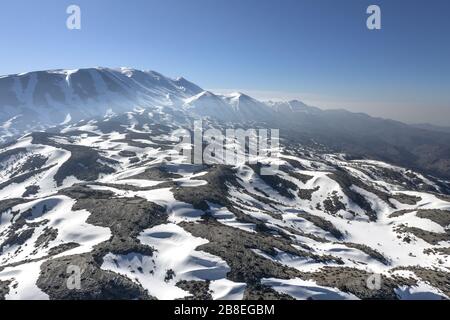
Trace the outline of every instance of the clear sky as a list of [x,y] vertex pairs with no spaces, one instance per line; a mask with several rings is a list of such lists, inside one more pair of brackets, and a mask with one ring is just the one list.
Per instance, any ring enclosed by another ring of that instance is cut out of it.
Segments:
[[[428,122],[450,126],[450,1],[444,0],[161,0],[1,0],[0,5],[0,75],[45,69],[90,67],[94,66],[117,67],[124,66],[158,71],[169,76],[183,76],[205,88],[223,92],[239,90],[263,99],[282,99],[297,98],[314,105],[327,108],[342,108],[410,122]],[[366,27],[366,8],[371,4],[380,5],[382,15],[382,31],[369,31]],[[71,31],[66,28],[66,7],[71,4],[78,4],[82,11],[82,30]]]

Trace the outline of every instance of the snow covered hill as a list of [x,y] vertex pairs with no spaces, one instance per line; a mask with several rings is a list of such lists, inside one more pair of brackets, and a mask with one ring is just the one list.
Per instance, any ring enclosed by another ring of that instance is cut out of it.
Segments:
[[[283,140],[281,157],[277,160],[278,166],[270,176],[261,174],[261,165],[240,164],[235,166],[189,164],[176,150],[176,131],[192,122],[190,108],[202,114],[210,101],[239,111],[243,108],[258,108],[259,103],[244,96],[221,97],[206,93],[182,80],[173,81],[127,70],[113,71],[96,71],[107,77],[136,78],[136,83],[145,83],[143,78],[162,83],[157,95],[161,99],[183,97],[178,113],[169,105],[114,114],[67,123],[42,132],[33,132],[0,147],[0,299],[338,299],[448,299],[450,295],[449,277],[450,259],[450,182],[381,161],[362,159],[355,160],[342,153],[331,153],[287,139]],[[74,267],[82,271],[80,288],[70,288],[67,283]],[[221,129],[227,128],[227,124],[205,119],[205,124]],[[281,105],[274,108],[266,106],[272,110],[300,108],[300,112],[306,107]],[[221,112],[232,121],[235,114],[218,109],[212,113]],[[227,147],[237,147],[232,140]],[[97,100],[104,98],[96,91]]]

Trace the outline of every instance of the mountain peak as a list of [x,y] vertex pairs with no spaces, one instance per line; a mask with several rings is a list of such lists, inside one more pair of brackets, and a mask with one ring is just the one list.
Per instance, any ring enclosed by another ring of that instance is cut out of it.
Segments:
[[225,96],[232,100],[239,101],[257,101],[257,100],[253,98],[248,95],[241,92],[233,92]]
[[212,97],[215,95],[212,92],[208,91],[203,91],[193,96],[186,99],[185,102],[188,104],[203,98],[208,97]]

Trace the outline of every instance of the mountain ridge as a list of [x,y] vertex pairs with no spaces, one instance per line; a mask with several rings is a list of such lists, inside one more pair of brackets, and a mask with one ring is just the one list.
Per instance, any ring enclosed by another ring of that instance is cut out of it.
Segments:
[[267,127],[278,128],[283,138],[308,145],[317,143],[334,152],[343,152],[358,157],[368,157],[412,168],[450,180],[450,132],[441,132],[424,128],[419,128],[393,120],[377,118],[365,114],[339,110],[324,110],[295,101],[265,103],[241,93],[230,95],[220,95],[204,90],[199,86],[181,77],[174,79],[165,76],[155,71],[143,71],[125,67],[113,69],[109,68],[90,68],[84,69],[41,71],[9,76],[0,77],[0,142],[6,142],[30,132],[42,130],[62,124],[74,124],[79,121],[102,117],[114,113],[119,114],[142,108],[152,111],[162,109],[172,114],[177,113],[182,117],[189,116],[212,118],[222,122],[241,123],[251,126],[260,123]]

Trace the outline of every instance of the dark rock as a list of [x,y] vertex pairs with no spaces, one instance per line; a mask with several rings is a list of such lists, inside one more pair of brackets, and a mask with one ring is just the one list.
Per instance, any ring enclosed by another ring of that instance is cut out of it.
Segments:
[[211,290],[209,288],[210,282],[208,281],[190,281],[182,280],[184,281],[180,281],[175,285],[178,287],[184,290],[189,292],[192,296],[185,297],[183,300],[212,300]]
[[[153,299],[144,289],[124,276],[108,271],[102,270],[99,265],[89,253],[82,255],[76,255],[47,260],[41,266],[41,272],[37,282],[38,287],[50,296],[50,299],[57,300],[115,300]],[[80,289],[68,289],[68,281],[72,275],[67,272],[69,266],[76,266],[80,268],[81,272],[81,285]]]

